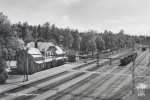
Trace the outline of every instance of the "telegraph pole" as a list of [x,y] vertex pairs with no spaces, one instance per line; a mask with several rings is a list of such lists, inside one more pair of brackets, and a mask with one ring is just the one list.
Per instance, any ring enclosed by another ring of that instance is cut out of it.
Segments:
[[[135,88],[135,68],[134,67],[135,63],[135,59],[131,62],[133,63],[132,68],[132,95],[134,95],[135,91],[134,92]],[[133,37],[132,39],[132,53],[133,51]]]
[[27,71],[26,76],[26,81],[28,81],[28,49],[27,47],[26,54],[26,65],[27,63],[26,69],[26,73]]
[[26,57],[24,67],[24,77],[23,82],[26,81],[28,81],[28,70],[29,72],[28,65],[28,51],[30,44],[28,42],[25,50],[26,50]]
[[134,91],[135,89],[135,70],[134,66],[135,64],[135,60],[133,60],[132,71],[132,95],[136,92]]
[[148,62],[147,68],[150,64],[150,44],[149,46],[149,52],[148,54],[149,58],[148,56],[149,60],[148,58],[149,64]]
[[2,62],[2,47],[0,42],[0,69],[3,67]]

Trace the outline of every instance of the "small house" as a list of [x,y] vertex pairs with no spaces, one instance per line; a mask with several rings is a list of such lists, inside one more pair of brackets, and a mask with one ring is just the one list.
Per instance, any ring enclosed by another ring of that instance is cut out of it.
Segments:
[[79,56],[77,51],[73,50],[69,50],[67,54],[68,60],[68,62],[75,62],[79,60]]

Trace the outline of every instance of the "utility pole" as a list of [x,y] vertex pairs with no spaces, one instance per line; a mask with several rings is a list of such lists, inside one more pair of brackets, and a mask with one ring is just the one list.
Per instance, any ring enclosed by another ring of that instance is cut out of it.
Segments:
[[149,65],[150,63],[150,44],[149,46]]
[[26,64],[24,64],[24,74],[25,72],[23,82],[26,81],[28,81],[28,69],[29,71],[28,66],[28,50],[30,46],[30,44],[28,42],[25,50],[26,50],[26,60],[25,58],[26,63],[25,61]]
[[135,70],[134,66],[135,64],[135,60],[133,60],[132,71],[132,96],[135,92],[134,93],[135,88]]
[[147,68],[150,64],[150,44],[149,46],[149,50],[148,57],[149,55],[148,59],[149,63],[148,62]]
[[0,42],[0,69],[3,67],[2,62],[3,64],[2,59],[2,47]]
[[26,81],[28,81],[28,49],[27,47],[26,54],[26,65],[27,63],[26,70]]
[[97,51],[97,67],[99,67],[99,51]]

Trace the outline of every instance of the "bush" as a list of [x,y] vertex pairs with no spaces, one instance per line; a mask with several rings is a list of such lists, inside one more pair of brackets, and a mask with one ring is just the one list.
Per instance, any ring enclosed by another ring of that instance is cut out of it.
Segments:
[[0,84],[5,84],[6,81],[8,77],[8,75],[7,71],[3,68],[4,69],[0,69]]

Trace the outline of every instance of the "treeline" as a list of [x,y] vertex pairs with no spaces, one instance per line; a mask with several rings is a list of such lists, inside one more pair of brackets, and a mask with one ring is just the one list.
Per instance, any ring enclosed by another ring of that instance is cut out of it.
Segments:
[[102,33],[98,33],[97,31],[93,30],[89,30],[85,32],[79,32],[77,29],[75,30],[68,28],[64,28],[66,29],[56,27],[53,23],[52,25],[48,22],[47,22],[42,25],[34,26],[30,25],[29,26],[27,22],[21,24],[20,22],[16,24],[13,24],[13,26],[18,28],[19,29],[17,33],[18,33],[19,38],[22,38],[26,43],[30,41],[36,41],[37,38],[37,41],[48,42],[53,41],[55,44],[60,45],[67,49],[72,49],[83,52],[92,52],[93,50],[96,51],[97,49],[96,45],[96,41],[95,41],[98,36],[100,36],[104,42],[104,49],[114,49],[125,48],[123,47],[129,48],[133,47],[138,44],[145,45],[148,43],[149,37],[143,36],[133,36],[126,34],[125,34],[123,30],[121,30],[117,33],[114,33],[111,31],[106,30]]
[[51,42],[51,41],[58,45],[63,47],[67,49],[73,49],[79,51],[83,53],[93,52],[96,51],[100,51],[100,52],[104,49],[109,49],[114,50],[112,49],[126,48],[124,47],[128,48],[133,47],[138,44],[145,45],[149,43],[150,37],[148,36],[133,36],[126,34],[125,34],[123,30],[121,30],[117,33],[114,33],[111,31],[106,30],[102,33],[98,33],[98,32],[94,30],[90,30],[83,32],[79,32],[76,28],[76,30],[68,28],[64,28],[66,29],[56,27],[54,24],[49,24],[51,23],[47,22],[42,25],[32,26],[34,25],[29,25],[27,22],[23,23],[19,22],[15,24],[11,24],[9,20],[8,21],[7,16],[3,15],[3,13],[0,13],[0,41],[3,48],[3,52],[8,54],[11,55],[15,54],[17,52],[21,49],[21,45],[20,44],[17,40],[19,38],[23,39],[25,42],[26,43],[32,41]]

